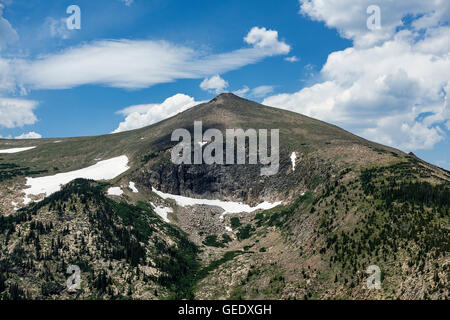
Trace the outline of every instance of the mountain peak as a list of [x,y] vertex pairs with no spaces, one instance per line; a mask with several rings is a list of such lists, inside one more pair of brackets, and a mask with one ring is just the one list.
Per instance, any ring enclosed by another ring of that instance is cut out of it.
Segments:
[[221,103],[228,101],[235,100],[243,99],[239,97],[232,93],[226,92],[228,93],[222,93],[220,94],[210,101],[210,102]]

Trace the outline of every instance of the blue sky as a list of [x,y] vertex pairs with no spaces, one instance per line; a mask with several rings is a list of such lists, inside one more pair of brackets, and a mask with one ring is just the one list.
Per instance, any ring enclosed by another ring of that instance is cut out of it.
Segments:
[[[295,111],[336,124],[363,137],[413,152],[426,160],[450,170],[450,112],[446,98],[450,89],[449,26],[449,5],[444,1],[432,0],[425,4],[418,0],[390,2],[380,1],[382,27],[375,31],[368,29],[366,8],[375,1],[357,0],[344,0],[337,4],[332,0],[242,1],[180,1],[144,0],[50,1],[0,0],[0,109],[0,137],[16,137],[32,132],[31,136],[62,137],[105,134],[147,125],[214,97],[218,92],[229,91],[259,102]],[[81,9],[81,30],[68,30],[66,8],[75,4]]]

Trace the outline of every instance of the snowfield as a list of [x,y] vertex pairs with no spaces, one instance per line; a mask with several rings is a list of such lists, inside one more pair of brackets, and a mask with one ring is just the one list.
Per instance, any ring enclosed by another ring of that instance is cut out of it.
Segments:
[[33,201],[28,197],[31,195],[36,195],[44,194],[48,196],[58,191],[60,191],[62,186],[76,179],[81,178],[99,181],[100,180],[109,180],[115,178],[129,169],[127,156],[120,156],[107,160],[101,161],[89,167],[71,172],[61,173],[51,176],[32,178],[27,178],[26,185],[30,187],[22,191],[25,193],[24,202],[25,205]]
[[112,187],[108,189],[107,193],[108,195],[121,196],[123,194],[123,190],[119,187]]
[[154,210],[165,222],[170,223],[170,221],[168,218],[168,213],[172,213],[173,211],[171,208],[167,207],[156,206],[152,203],[150,201],[150,203],[153,207]]
[[297,157],[295,152],[294,151],[291,155],[290,160],[291,158],[292,167],[293,171],[295,171],[296,159]]
[[31,146],[33,147],[16,148],[6,149],[0,150],[0,154],[8,154],[17,153],[29,150],[36,148],[36,146]]
[[137,193],[139,192],[135,185],[135,183],[130,181],[129,183],[129,187],[132,191],[133,193]]
[[183,207],[197,205],[203,205],[216,206],[221,208],[225,211],[221,214],[220,219],[223,219],[223,216],[227,214],[238,213],[243,213],[241,212],[249,213],[258,210],[266,210],[271,209],[281,204],[283,201],[272,203],[265,201],[261,203],[255,207],[251,207],[248,205],[240,202],[236,202],[216,200],[200,199],[192,198],[164,193],[155,189],[156,188],[152,187],[152,191],[162,198],[165,199],[172,199],[176,201],[177,205]]

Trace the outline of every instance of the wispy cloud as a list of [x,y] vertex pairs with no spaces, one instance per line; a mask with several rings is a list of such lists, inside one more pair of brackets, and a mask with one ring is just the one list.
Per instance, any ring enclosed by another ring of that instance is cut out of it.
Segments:
[[131,6],[133,4],[134,0],[119,0],[127,6]]
[[235,94],[242,97],[259,98],[263,98],[272,93],[274,92],[275,86],[267,85],[263,85],[251,89],[247,86],[245,86],[240,89],[233,92]]
[[257,98],[261,98],[266,96],[274,91],[274,86],[264,85],[255,88],[251,90],[250,96]]
[[44,28],[48,30],[50,37],[55,38],[67,39],[71,36],[71,32],[67,27],[67,17],[59,18],[47,17],[45,20],[44,24]]
[[237,69],[249,64],[255,63],[270,56],[286,54],[290,51],[290,46],[279,40],[277,31],[254,27],[243,40],[252,47],[218,54],[208,54],[183,46],[173,44],[163,41],[141,40],[108,40],[98,41],[67,49],[61,52],[40,57],[34,60],[3,60],[3,63],[11,65],[9,77],[13,77],[18,85],[26,88],[37,89],[64,89],[89,84],[131,89],[145,88],[160,83],[172,82],[178,79],[194,79],[203,78]]
[[296,62],[300,61],[300,59],[295,56],[290,56],[292,57],[288,57],[284,58],[285,61],[293,63]]
[[8,20],[3,17],[3,11],[5,6],[1,0],[0,2],[0,50],[4,49],[8,44],[17,41],[19,38],[18,34],[16,31],[9,22]]

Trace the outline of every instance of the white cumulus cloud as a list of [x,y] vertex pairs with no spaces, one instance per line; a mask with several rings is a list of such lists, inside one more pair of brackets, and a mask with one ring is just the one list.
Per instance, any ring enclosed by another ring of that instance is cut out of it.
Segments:
[[[362,46],[371,46],[380,42],[392,39],[397,32],[397,28],[404,25],[403,19],[407,16],[418,17],[412,24],[417,29],[421,29],[439,25],[442,22],[450,20],[450,2],[447,0],[432,0],[384,1],[362,0],[299,0],[301,9],[299,12],[315,20],[324,22],[328,27],[337,29],[343,37],[354,40],[357,47]],[[376,5],[380,7],[381,29],[373,31],[367,28],[367,20],[370,16],[367,12],[368,7],[372,5]]]
[[131,106],[119,111],[118,113],[126,116],[125,120],[119,124],[118,128],[112,132],[115,133],[141,128],[155,123],[184,111],[203,102],[194,101],[196,99],[184,94],[177,94],[168,98],[164,102],[160,103]]
[[[299,112],[326,121],[334,123],[372,140],[401,148],[406,151],[431,148],[438,142],[445,138],[444,125],[450,118],[447,102],[450,91],[450,55],[450,28],[444,24],[448,21],[449,1],[395,1],[381,3],[382,29],[374,31],[368,30],[363,20],[367,18],[365,10],[371,1],[300,0],[302,13],[338,29],[342,35],[354,40],[354,47],[331,53],[320,73],[320,82],[294,93],[280,94],[266,98],[262,103]],[[409,13],[419,14],[408,28],[396,29],[401,23],[403,17]],[[416,29],[415,25],[420,26],[421,30]]]
[[245,38],[244,37],[245,42],[254,46],[257,48],[264,49],[273,54],[288,54],[290,51],[290,46],[283,42],[278,39],[278,32],[274,30],[269,30],[265,28],[253,27]]
[[206,78],[201,82],[200,87],[203,90],[216,93],[218,94],[224,92],[224,91],[228,86],[229,85],[227,81],[220,77],[220,75],[216,75],[209,78]]
[[24,133],[20,135],[15,137],[15,139],[41,139],[42,137],[42,135],[38,133],[31,131],[33,132]]
[[0,97],[0,127],[13,128],[17,127],[21,127],[25,125],[30,125],[35,123],[37,119],[33,111],[38,106],[38,102],[30,100],[11,98],[4,98]]

